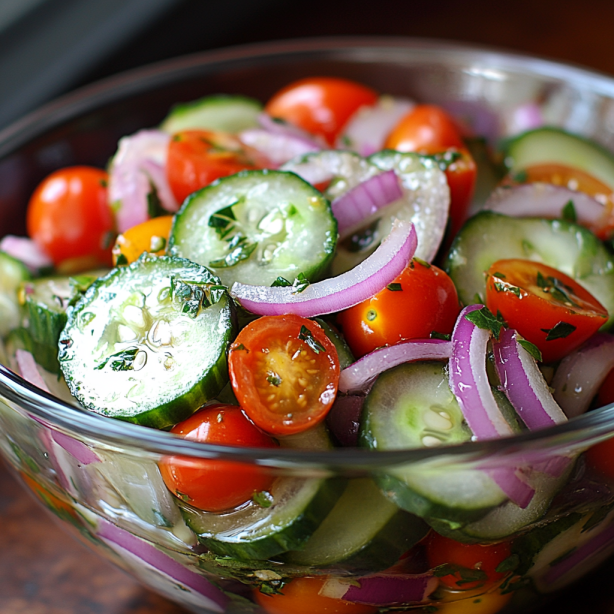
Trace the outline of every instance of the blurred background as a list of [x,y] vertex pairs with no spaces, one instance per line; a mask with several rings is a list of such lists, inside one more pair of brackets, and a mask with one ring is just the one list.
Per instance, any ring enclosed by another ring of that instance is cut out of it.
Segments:
[[[614,76],[614,2],[610,0],[520,0],[504,3],[487,0],[317,0],[304,3],[275,0],[0,0],[0,128],[60,94],[124,70],[181,55],[244,43],[294,38],[363,35],[427,37],[490,46],[579,64]],[[0,466],[0,613],[11,614],[180,614],[184,611],[141,587],[64,536]],[[614,562],[557,599],[547,611],[567,614],[590,611],[599,614],[614,612],[614,600],[609,591]]]

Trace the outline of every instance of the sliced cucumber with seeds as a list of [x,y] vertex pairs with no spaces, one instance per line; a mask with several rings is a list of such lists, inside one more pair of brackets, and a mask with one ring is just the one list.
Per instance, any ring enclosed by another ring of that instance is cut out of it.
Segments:
[[96,281],[72,310],[60,340],[60,366],[72,393],[85,408],[107,416],[158,428],[166,428],[188,417],[206,401],[215,397],[227,381],[226,349],[234,335],[234,316],[231,301],[215,276],[207,269],[185,259],[145,255],[133,264],[114,270],[107,276]]
[[595,177],[614,189],[614,154],[603,147],[578,135],[573,134],[556,127],[542,127],[521,134],[506,141],[503,145],[503,150],[506,164],[512,173],[519,171],[531,165],[545,163],[552,163],[561,164],[580,169]]
[[444,266],[456,286],[461,302],[466,305],[484,301],[486,272],[494,262],[501,259],[520,258],[542,262],[561,271],[576,280],[599,300],[609,313],[608,328],[614,321],[614,258],[594,234],[579,225],[563,220],[550,220],[535,218],[514,218],[485,210],[476,215],[467,222],[454,240]]
[[241,131],[258,125],[258,116],[262,111],[262,104],[257,100],[243,96],[221,95],[213,95],[194,101],[174,106],[161,125],[162,130],[172,134],[183,130],[198,129],[237,133]]
[[[472,434],[465,422],[460,408],[447,383],[446,367],[442,362],[404,364],[389,370],[379,376],[365,401],[360,432],[360,445],[377,450],[410,449],[462,443],[471,440]],[[475,521],[506,501],[507,497],[485,472],[461,467],[453,458],[411,464],[392,469],[377,477],[377,481],[384,494],[400,507],[421,517],[436,518],[460,525]]]
[[0,251],[0,337],[4,337],[8,332],[16,327],[20,325],[20,311],[18,299],[18,290],[22,282],[29,280],[32,276],[26,266],[20,261],[4,252]]
[[186,523],[197,535],[201,543],[215,553],[245,560],[265,560],[291,550],[301,549],[333,507],[346,486],[346,481],[339,479],[308,478],[277,478],[271,488],[271,506],[265,507],[253,501],[232,511],[219,514],[201,511],[180,502]]
[[169,240],[169,252],[212,268],[228,287],[235,281],[258,285],[271,285],[280,275],[291,282],[302,273],[310,281],[317,280],[325,273],[334,253],[337,237],[337,225],[331,211],[329,201],[312,186],[293,173],[263,170],[259,171],[245,171],[219,180],[190,196],[176,216]]
[[302,550],[290,552],[283,559],[293,565],[328,567],[341,566],[344,570],[379,571],[393,565],[403,553],[407,551],[426,535],[428,527],[422,520],[403,511],[381,494],[376,484],[369,478],[352,479],[343,494],[329,515],[325,518]]

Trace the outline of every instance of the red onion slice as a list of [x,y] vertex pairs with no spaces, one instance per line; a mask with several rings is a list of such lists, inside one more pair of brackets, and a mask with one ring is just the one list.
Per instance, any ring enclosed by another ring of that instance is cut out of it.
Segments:
[[282,135],[302,140],[305,143],[310,143],[316,150],[327,148],[327,146],[323,140],[298,127],[283,121],[277,120],[265,113],[261,113],[258,117],[258,122],[263,129],[272,134]]
[[253,313],[261,315],[279,315],[292,313],[306,317],[313,317],[346,309],[363,301],[380,291],[400,274],[412,258],[417,246],[417,238],[413,223],[405,221],[397,220],[393,225],[392,231],[373,254],[353,269],[336,277],[312,284],[300,293],[293,293],[292,287],[277,287],[255,286],[235,282],[229,292],[246,309]]
[[338,139],[336,145],[338,149],[350,149],[364,156],[370,155],[383,148],[386,138],[399,121],[413,108],[415,103],[409,100],[390,96],[381,96],[374,106],[363,106],[352,116],[344,128],[342,135]]
[[558,367],[552,382],[554,398],[558,403],[569,419],[587,411],[593,399],[609,372],[614,366],[614,337],[608,334],[597,333],[579,348],[564,358]]
[[15,355],[16,362],[21,376],[27,381],[35,386],[48,393],[50,392],[42,376],[39,371],[33,356],[30,352],[21,349],[17,349]]
[[240,141],[263,155],[273,165],[277,167],[296,157],[304,155],[312,152],[319,151],[323,148],[311,140],[292,134],[284,134],[272,132],[263,129],[254,128],[243,131],[239,135]]
[[407,362],[427,360],[446,360],[450,358],[452,347],[451,342],[435,339],[426,339],[422,340],[414,340],[401,343],[388,347],[379,348],[366,355],[343,370],[340,375],[339,384],[339,391],[345,393],[362,390],[375,378],[383,372],[396,366]]
[[429,573],[419,574],[387,574],[383,573],[362,577],[358,581],[332,577],[327,579],[318,593],[323,596],[352,602],[381,607],[422,602],[432,594],[439,584],[438,579]]
[[593,229],[599,228],[602,224],[606,210],[601,203],[584,193],[548,183],[535,182],[511,187],[501,187],[495,190],[486,202],[483,208],[514,217],[540,217],[553,219],[561,218],[563,209],[569,201],[573,201],[578,223]]
[[394,170],[388,170],[367,179],[337,198],[332,203],[332,211],[338,223],[339,238],[344,239],[362,223],[365,219],[374,214],[380,209],[402,197],[403,193],[397,176]]
[[19,237],[12,235],[5,235],[0,242],[0,250],[6,253],[25,264],[28,269],[33,272],[37,272],[41,269],[53,266],[53,262],[40,248],[33,240],[25,237]]
[[511,329],[506,329],[501,333],[500,340],[493,345],[496,369],[503,389],[510,402],[518,415],[530,430],[536,430],[562,423],[567,421],[567,417],[554,399],[542,374],[533,358],[518,342],[518,333]]
[[109,178],[109,201],[117,207],[116,218],[118,232],[123,232],[136,225],[149,219],[147,197],[154,188],[164,209],[174,213],[179,207],[168,184],[165,171],[168,145],[172,136],[159,130],[143,130],[133,135],[120,139],[117,152],[111,162]]
[[187,602],[196,607],[223,614],[229,599],[203,576],[183,565],[148,542],[118,527],[102,518],[98,517],[98,528],[97,535],[130,566],[136,575],[143,578],[146,582],[165,594],[175,598],[182,602]]

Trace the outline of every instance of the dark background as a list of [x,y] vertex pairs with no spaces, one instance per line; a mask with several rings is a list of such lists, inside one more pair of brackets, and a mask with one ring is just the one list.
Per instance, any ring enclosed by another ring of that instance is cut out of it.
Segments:
[[[363,35],[429,37],[503,48],[579,64],[614,76],[614,2],[610,0],[567,1],[563,0],[517,0],[503,3],[490,0],[313,0],[307,3],[279,0],[0,0],[0,126],[58,94],[118,72],[175,56],[231,45],[299,37]],[[183,610],[149,592],[64,535],[0,465],[0,614],[183,614]],[[614,612],[610,590],[613,562],[557,598],[544,612],[562,614]]]

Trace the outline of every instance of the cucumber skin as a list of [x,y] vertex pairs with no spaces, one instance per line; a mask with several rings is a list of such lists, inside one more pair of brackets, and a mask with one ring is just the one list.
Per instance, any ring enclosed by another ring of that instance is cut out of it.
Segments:
[[57,346],[53,346],[34,340],[28,329],[21,327],[11,331],[7,338],[7,346],[13,345],[15,349],[22,349],[31,353],[38,364],[51,373],[59,375],[61,372],[58,360],[58,350]]
[[300,514],[291,523],[272,535],[268,535],[249,542],[235,542],[223,541],[197,533],[198,529],[193,521],[193,515],[198,515],[198,510],[189,507],[183,503],[179,503],[186,524],[197,536],[200,543],[216,554],[244,560],[266,560],[277,556],[290,550],[300,550],[333,507],[347,485],[347,481],[342,478],[331,478],[323,481],[315,495]]

